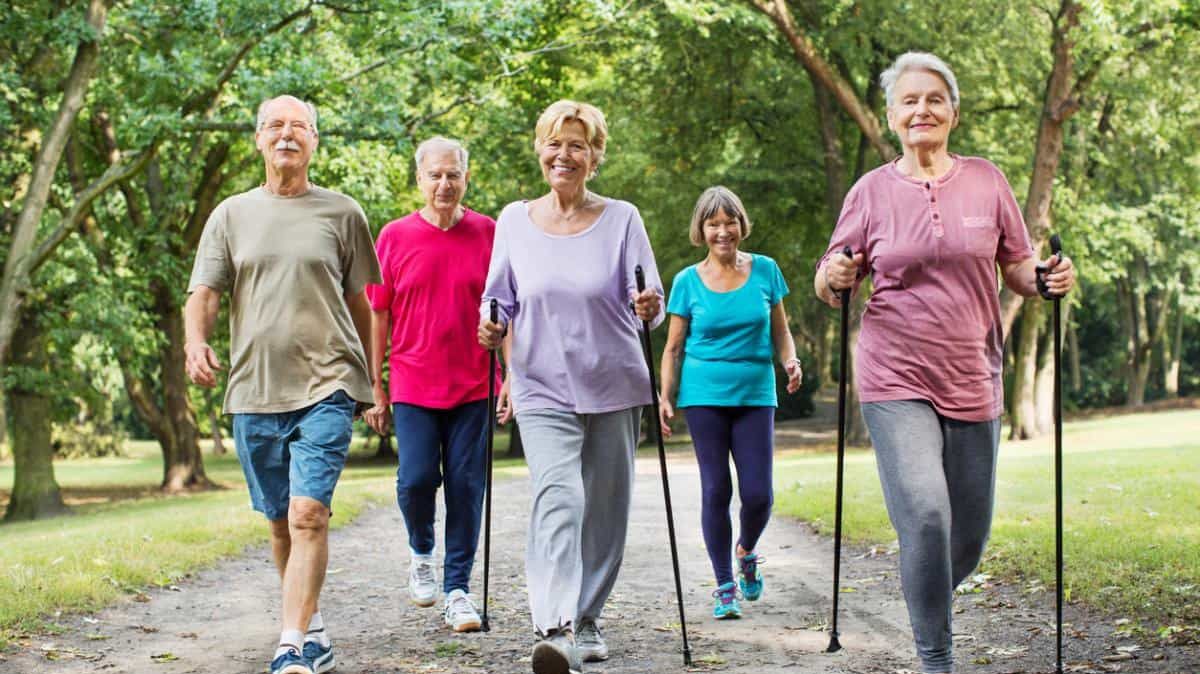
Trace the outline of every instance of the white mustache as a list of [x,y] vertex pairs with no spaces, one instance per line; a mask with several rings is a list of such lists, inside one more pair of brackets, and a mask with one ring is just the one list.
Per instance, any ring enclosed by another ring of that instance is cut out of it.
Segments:
[[290,150],[299,152],[301,149],[299,145],[294,141],[282,139],[276,143],[275,148],[277,150]]

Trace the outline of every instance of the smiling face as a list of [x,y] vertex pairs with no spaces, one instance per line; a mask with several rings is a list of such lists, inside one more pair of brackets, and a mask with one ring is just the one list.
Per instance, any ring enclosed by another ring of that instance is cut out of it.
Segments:
[[899,137],[905,148],[928,150],[946,146],[950,132],[958,124],[958,111],[954,109],[947,84],[940,76],[930,71],[913,69],[903,72],[894,85],[892,102],[887,111],[888,125]]
[[726,212],[725,208],[718,208],[717,212],[702,222],[702,230],[704,241],[712,255],[723,258],[735,254],[742,238],[743,226],[741,222],[737,217]]
[[596,153],[588,142],[584,124],[577,120],[569,120],[563,123],[558,133],[546,139],[542,144],[538,152],[540,163],[544,177],[551,188],[556,191],[569,192],[579,190],[589,178],[596,166]]
[[305,172],[318,143],[318,137],[307,107],[300,100],[286,95],[272,101],[264,108],[262,125],[255,135],[256,146],[270,169],[278,173]]
[[461,202],[466,191],[469,174],[462,168],[457,151],[451,147],[434,147],[423,154],[418,172],[417,183],[427,206],[436,212],[453,212]]

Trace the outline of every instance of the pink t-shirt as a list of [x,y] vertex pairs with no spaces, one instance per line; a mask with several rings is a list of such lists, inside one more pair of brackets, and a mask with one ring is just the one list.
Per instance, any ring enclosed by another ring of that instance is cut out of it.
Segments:
[[487,397],[488,352],[476,342],[479,300],[483,293],[495,231],[493,219],[468,209],[456,225],[445,231],[425,220],[418,211],[386,225],[375,243],[384,283],[367,287],[371,305],[375,311],[389,310],[391,323],[389,388],[391,401],[444,410]]
[[914,399],[928,400],[942,416],[965,421],[987,421],[1001,415],[1003,400],[1001,377],[1003,337],[999,313],[997,264],[1020,261],[1033,255],[1022,213],[1001,170],[982,158],[955,156],[953,168],[936,181],[919,180],[905,176],[891,162],[864,175],[848,193],[829,246],[821,261],[849,246],[856,252],[865,251],[865,272],[872,275],[874,289],[865,310],[856,351],[856,381],[862,402]]

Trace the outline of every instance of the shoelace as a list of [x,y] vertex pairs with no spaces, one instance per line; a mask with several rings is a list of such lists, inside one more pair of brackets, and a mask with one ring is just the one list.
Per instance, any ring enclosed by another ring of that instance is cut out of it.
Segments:
[[434,565],[430,562],[422,562],[417,563],[415,567],[415,572],[418,583],[425,584],[436,584],[436,579],[434,569]]
[[741,593],[735,587],[729,589],[723,590],[719,588],[712,593],[712,596],[720,600],[722,604],[730,604],[736,599],[738,599]]
[[447,608],[447,613],[453,617],[474,611],[474,606],[466,595],[457,595],[451,599]]
[[758,566],[765,564],[766,559],[754,552],[752,561],[745,561],[752,556],[748,555],[739,560],[739,565],[743,574],[748,578],[753,580]]

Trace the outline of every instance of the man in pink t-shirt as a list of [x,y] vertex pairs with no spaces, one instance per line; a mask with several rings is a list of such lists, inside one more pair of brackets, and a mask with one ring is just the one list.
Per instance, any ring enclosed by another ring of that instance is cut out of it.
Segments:
[[[388,432],[389,416],[395,428],[399,458],[397,500],[407,527],[411,556],[409,598],[417,606],[432,606],[437,598],[434,527],[437,489],[444,481],[446,510],[443,584],[445,622],[456,632],[474,631],[480,628],[480,618],[467,593],[479,535],[486,476],[485,442],[489,412],[487,408],[489,356],[474,343],[478,304],[484,290],[496,222],[461,205],[469,177],[467,149],[454,140],[436,137],[423,142],[416,151],[417,182],[426,203],[421,209],[384,227],[376,243],[383,283],[369,288],[373,317],[374,346],[370,358],[374,384],[375,406],[365,416],[377,432]],[[382,365],[390,335],[389,392],[383,389]]]

